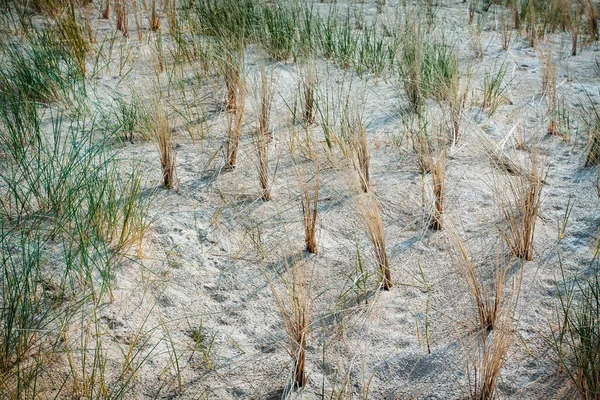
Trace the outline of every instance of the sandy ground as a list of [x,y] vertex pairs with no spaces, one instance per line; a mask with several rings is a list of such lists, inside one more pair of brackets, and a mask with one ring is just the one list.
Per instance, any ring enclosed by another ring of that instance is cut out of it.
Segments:
[[[251,136],[256,124],[256,98],[250,89],[238,166],[234,171],[223,171],[222,147],[225,142],[226,116],[220,109],[224,91],[218,76],[200,82],[193,79],[194,65],[185,64],[182,71],[173,70],[168,56],[165,72],[159,75],[163,88],[171,77],[184,76],[186,98],[176,89],[166,97],[176,143],[178,190],[162,189],[157,146],[138,137],[122,149],[123,174],[134,164],[144,169],[148,192],[156,191],[151,213],[153,221],[143,241],[141,255],[116,272],[113,300],[99,310],[110,368],[121,369],[123,355],[137,336],[145,338],[140,354],[148,354],[127,397],[133,399],[173,398],[190,399],[280,399],[289,380],[291,365],[283,322],[268,282],[278,285],[287,259],[302,260],[309,273],[309,291],[314,300],[307,358],[308,386],[289,395],[294,398],[344,398],[344,387],[357,398],[390,399],[452,399],[468,397],[465,362],[469,355],[465,337],[475,328],[476,316],[465,282],[451,262],[447,232],[427,230],[425,205],[431,201],[429,176],[422,178],[402,121],[408,102],[394,75],[387,80],[340,70],[323,59],[317,60],[320,93],[347,93],[364,107],[371,158],[372,186],[380,205],[394,286],[390,292],[377,292],[376,267],[369,242],[356,209],[355,171],[338,150],[325,151],[322,126],[315,124],[308,129],[321,164],[318,234],[319,255],[304,254],[298,171],[314,176],[314,163],[303,155],[304,127],[292,124],[289,105],[298,89],[299,65],[273,62],[258,47],[250,46],[245,55],[245,73],[249,88],[256,88],[258,67],[265,65],[273,74],[275,94],[272,116],[273,139],[269,146],[273,201],[261,201]],[[534,260],[524,264],[522,289],[516,314],[518,325],[498,387],[498,398],[561,398],[565,387],[543,342],[556,308],[555,282],[561,258],[566,270],[584,272],[591,262],[600,213],[594,186],[596,170],[582,168],[586,135],[580,122],[562,137],[547,136],[546,101],[541,92],[541,66],[536,53],[516,31],[509,51],[503,51],[492,13],[487,14],[481,36],[484,59],[474,58],[463,2],[446,0],[437,9],[436,31],[442,30],[457,46],[460,68],[472,65],[474,74],[460,142],[448,150],[446,220],[468,242],[477,265],[488,268],[498,241],[496,193],[508,177],[491,159],[490,150],[502,145],[506,155],[517,161],[524,156],[510,136],[519,122],[529,146],[539,145],[550,166],[536,228]],[[127,99],[134,93],[144,99],[153,91],[150,82],[156,79],[153,43],[133,37],[118,40],[112,61],[89,86],[98,105],[109,103],[113,92],[119,92]],[[595,43],[574,58],[569,55],[570,43],[567,34],[551,34],[545,39],[556,55],[558,93],[575,119],[591,100],[597,103],[600,79],[594,68],[598,49]],[[509,100],[490,118],[480,110],[482,71],[506,65],[506,96]],[[356,304],[350,278],[356,270],[358,248],[369,274],[369,303]],[[558,240],[559,221],[563,219],[569,198],[573,208],[563,240]],[[113,33],[112,21],[92,20],[99,37]],[[344,1],[338,5],[364,10],[367,19],[376,17],[374,3],[346,5]],[[119,77],[119,59],[131,47],[128,75]],[[186,107],[207,119],[186,121],[175,111]],[[422,332],[427,316],[431,354],[427,351]],[[390,0],[384,12],[391,17],[401,2]],[[441,119],[438,104],[428,102],[428,112]],[[509,287],[518,275],[512,272],[507,279]],[[323,13],[329,5],[314,3]]]

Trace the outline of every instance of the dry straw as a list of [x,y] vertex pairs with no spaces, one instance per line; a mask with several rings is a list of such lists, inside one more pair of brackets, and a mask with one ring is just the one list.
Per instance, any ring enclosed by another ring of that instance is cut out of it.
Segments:
[[372,246],[375,258],[381,277],[381,287],[387,291],[391,289],[392,285],[391,274],[386,251],[384,227],[383,222],[380,216],[378,205],[375,196],[370,192],[362,195],[356,199],[356,204],[366,232],[367,233]]
[[529,165],[513,179],[509,179],[507,185],[503,185],[503,189],[499,191],[498,202],[501,218],[501,232],[513,255],[527,261],[533,260],[533,250],[535,226],[542,197],[542,191],[548,171],[546,160],[538,151],[532,151]]
[[174,188],[176,183],[175,167],[176,165],[176,154],[174,149],[172,132],[168,121],[168,117],[158,104],[155,103],[153,117],[153,132],[159,151],[161,168],[163,177],[163,182],[164,186],[170,189]]
[[309,293],[309,281],[306,270],[306,264],[298,260],[292,258],[291,262],[284,258],[285,268],[285,273],[282,277],[283,284],[283,288],[279,289],[272,281],[269,284],[283,319],[284,324],[288,340],[288,351],[291,357],[293,363],[292,372],[292,381],[294,386],[301,387],[305,386],[307,382],[307,378],[305,370],[307,343],[308,337],[310,330],[310,321],[313,303]]
[[301,206],[303,217],[303,223],[305,235],[305,247],[308,252],[312,254],[318,254],[318,248],[316,236],[316,227],[318,212],[318,202],[320,178],[320,168],[318,162],[315,160],[315,174],[313,178],[313,182],[312,197],[308,182],[308,181],[303,174],[299,174],[300,185],[302,189]]

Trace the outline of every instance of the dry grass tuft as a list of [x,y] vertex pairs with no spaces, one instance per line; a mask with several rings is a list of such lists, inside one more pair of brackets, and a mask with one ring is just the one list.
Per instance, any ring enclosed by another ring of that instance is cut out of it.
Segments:
[[243,59],[243,49],[241,44],[229,44],[220,49],[225,55],[221,60],[221,72],[225,81],[226,91],[226,110],[233,113],[239,105],[243,106],[243,99],[238,98],[241,91],[240,86],[243,85],[242,69]]
[[507,354],[514,339],[513,331],[512,314],[510,313],[502,317],[502,324],[491,333],[483,332],[476,332],[468,335],[468,340],[469,353],[466,358],[467,366],[467,376],[469,388],[469,398],[473,400],[484,400],[493,399],[495,393],[497,381],[507,358]]
[[434,206],[430,224],[430,228],[434,230],[441,230],[443,227],[443,214],[444,208],[445,186],[447,155],[447,153],[445,141],[438,138],[434,140],[433,150],[428,163],[430,166],[430,172],[433,186],[434,202]]
[[453,264],[468,286],[470,295],[477,311],[479,329],[486,331],[491,331],[496,327],[498,319],[502,311],[503,301],[502,297],[507,270],[507,268],[504,263],[504,255],[500,248],[497,255],[496,265],[493,270],[491,283],[486,283],[482,273],[477,267],[472,258],[471,252],[467,244],[458,234],[451,230],[448,230],[447,236],[452,247],[451,258]]
[[123,36],[127,37],[129,33],[128,30],[128,20],[126,6],[126,0],[115,0],[115,4],[116,24],[118,30],[122,32]]
[[274,93],[272,82],[272,76],[267,74],[264,67],[260,70],[260,101],[259,124],[259,133],[266,137],[271,137],[270,127],[269,124]]
[[176,162],[176,154],[174,149],[172,132],[168,121],[168,117],[158,104],[155,104],[152,117],[153,121],[153,132],[158,148],[160,156],[160,161],[163,177],[163,182],[164,186],[170,189],[174,188],[176,184],[176,176],[175,172]]
[[548,98],[548,113],[550,116],[550,122],[548,126],[547,133],[553,135],[558,135],[558,127],[555,116],[558,102],[557,99],[556,76],[556,66],[553,60],[553,55],[551,49],[545,49],[539,46],[538,46],[537,50],[539,58],[541,62],[542,78],[542,93]]
[[305,371],[305,363],[306,357],[307,341],[310,330],[310,321],[313,303],[309,294],[309,281],[306,271],[306,265],[300,261],[292,259],[291,263],[284,259],[286,270],[283,279],[283,289],[278,289],[274,283],[270,282],[270,286],[283,319],[284,324],[289,343],[289,353],[293,361],[292,378],[294,386],[301,387],[305,386],[307,382],[307,377]]
[[368,235],[373,248],[375,259],[381,275],[381,287],[388,292],[392,286],[391,275],[388,262],[385,243],[385,236],[383,222],[380,216],[378,205],[375,196],[371,193],[366,193],[357,200],[357,207],[365,229]]
[[266,72],[264,68],[261,68],[260,75],[260,81],[259,104],[260,104],[258,120],[259,124],[256,137],[254,141],[254,145],[258,160],[258,167],[259,181],[262,192],[262,197],[264,201],[271,201],[271,194],[269,182],[268,157],[268,145],[271,135],[269,125],[271,106],[273,98],[273,90],[271,78]]
[[312,195],[312,200],[309,188],[308,181],[300,176],[302,191],[301,205],[303,217],[303,223],[305,234],[305,239],[306,251],[312,254],[318,254],[318,249],[316,237],[316,225],[318,213],[318,202],[320,178],[320,168],[317,161],[315,161],[315,166],[316,172],[313,179],[314,179]]
[[264,201],[269,201],[272,199],[269,179],[268,158],[268,137],[259,132],[258,131],[254,141],[254,146],[257,157],[257,167],[259,179],[259,183],[261,188],[261,196]]
[[[240,83],[237,84],[235,97],[237,103],[233,113],[228,113],[227,115],[228,121],[226,151],[226,163],[225,168],[230,169],[236,168],[239,143],[242,134],[243,118],[245,107],[245,101],[246,91],[244,85]],[[266,157],[266,150],[263,156]]]
[[157,0],[152,0],[151,7],[150,23],[150,27],[152,31],[157,31],[159,30],[161,25],[161,21],[158,15],[156,5]]
[[449,232],[448,237],[453,249],[451,256],[453,263],[469,287],[470,296],[477,310],[479,328],[468,334],[463,344],[466,354],[467,377],[469,389],[469,398],[476,400],[493,399],[496,387],[496,383],[506,360],[508,351],[513,341],[513,333],[516,324],[514,316],[521,288],[523,266],[521,262],[518,274],[514,277],[512,285],[506,286],[507,275],[510,264],[505,257],[504,244],[501,240],[495,252],[496,261],[489,277],[489,272],[476,267],[471,257],[471,253],[464,241],[455,232]]
[[504,186],[506,190],[499,193],[498,200],[502,223],[501,232],[513,255],[527,261],[531,261],[533,257],[533,249],[535,225],[542,197],[541,196],[548,170],[545,158],[535,151],[531,155],[530,164],[523,173],[516,176],[514,180],[509,180],[508,184]]
[[103,19],[109,19],[110,17],[110,0],[106,0],[105,3],[105,4],[101,17]]
[[367,193],[370,189],[370,180],[369,169],[370,159],[365,129],[361,117],[356,117],[354,121],[348,123],[352,126],[349,127],[352,135],[352,146],[354,155],[353,160],[355,168],[358,172],[360,184],[362,192]]
[[315,89],[317,82],[316,67],[315,69],[314,60],[310,60],[305,68],[301,83],[303,96],[303,119],[306,124],[313,124],[315,120]]

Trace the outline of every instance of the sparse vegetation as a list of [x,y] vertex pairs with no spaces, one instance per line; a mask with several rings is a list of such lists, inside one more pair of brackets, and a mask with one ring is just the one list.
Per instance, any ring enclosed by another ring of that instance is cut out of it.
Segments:
[[[598,16],[594,0],[353,1],[285,0],[21,0],[0,2],[0,378],[0,397],[10,399],[296,398],[316,396],[323,399],[440,397],[480,399],[552,396],[591,399],[598,398],[597,288],[600,127],[598,105]],[[561,375],[546,362],[551,355]]]

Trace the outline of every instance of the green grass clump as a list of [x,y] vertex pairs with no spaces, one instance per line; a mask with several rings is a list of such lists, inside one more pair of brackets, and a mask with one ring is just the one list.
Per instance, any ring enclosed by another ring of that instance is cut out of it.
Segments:
[[0,44],[0,57],[3,61],[3,67],[0,71],[0,95],[4,98],[17,98],[42,103],[47,103],[64,98],[81,89],[83,76],[79,65],[65,46],[50,33],[44,32],[36,34],[31,34],[23,41],[7,40]]
[[585,399],[596,399],[600,393],[600,276],[596,265],[592,265],[594,271],[587,277],[576,276],[572,277],[566,276],[565,271],[561,268],[562,278],[557,289],[557,294],[559,302],[557,325],[546,339],[554,353],[556,362],[571,383],[580,398]]

